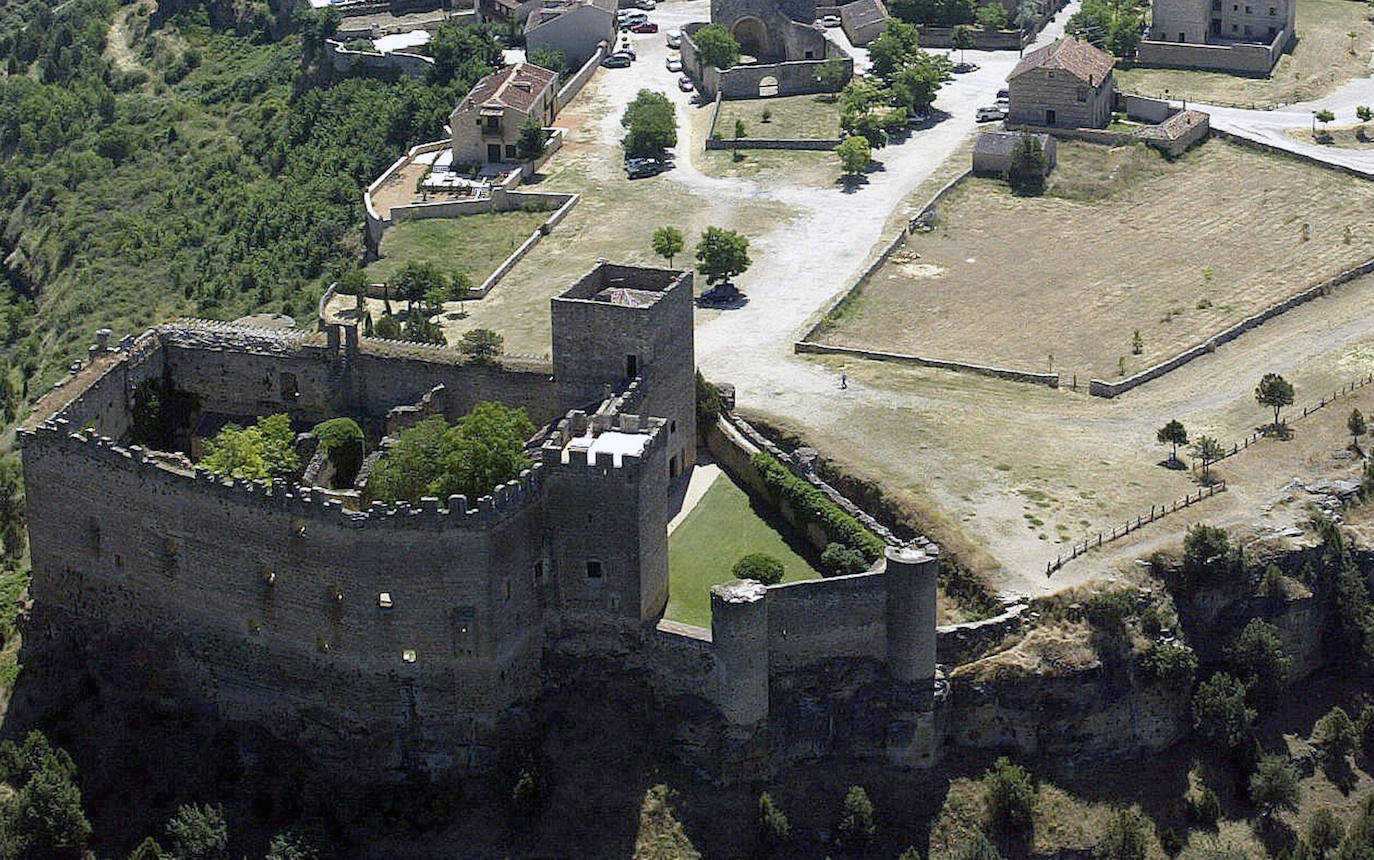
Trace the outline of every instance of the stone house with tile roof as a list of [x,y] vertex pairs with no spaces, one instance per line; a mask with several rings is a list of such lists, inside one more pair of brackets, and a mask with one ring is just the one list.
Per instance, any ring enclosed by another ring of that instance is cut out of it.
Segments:
[[616,40],[616,0],[544,0],[543,5],[528,15],[525,26],[526,51],[544,48],[560,52],[564,57],[570,70],[576,70],[592,56],[603,41],[613,45]]
[[487,164],[519,161],[517,143],[521,128],[532,117],[545,128],[554,121],[557,73],[530,63],[520,62],[503,68],[479,81],[451,113],[449,120],[451,132],[454,164]]
[[1071,38],[1063,38],[1025,56],[1009,76],[1009,114],[1006,121],[1009,126],[1021,125],[1069,128],[1104,128],[1110,123],[1114,88],[1112,70],[1116,61],[1113,56],[1084,41]]

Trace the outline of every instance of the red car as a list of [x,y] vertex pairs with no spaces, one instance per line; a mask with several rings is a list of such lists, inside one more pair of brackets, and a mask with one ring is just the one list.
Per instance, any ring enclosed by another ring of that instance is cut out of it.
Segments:
[[657,33],[659,29],[657,23],[645,21],[629,27],[630,31],[637,33]]

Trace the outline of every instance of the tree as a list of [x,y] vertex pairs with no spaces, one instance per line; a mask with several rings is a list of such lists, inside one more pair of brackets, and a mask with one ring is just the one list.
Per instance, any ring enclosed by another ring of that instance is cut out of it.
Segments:
[[621,125],[629,130],[622,143],[627,157],[644,157],[663,158],[667,149],[677,145],[677,122],[674,107],[665,95],[642,89],[626,109],[622,117]]
[[1324,759],[1332,763],[1340,763],[1355,750],[1359,739],[1359,733],[1355,723],[1341,706],[1335,706],[1319,719],[1314,726],[1312,738],[1314,745],[1318,747]]
[[171,842],[173,855],[179,860],[228,860],[228,831],[222,807],[218,806],[189,804],[181,806],[167,825],[167,833]]
[[987,31],[996,31],[1006,29],[1009,19],[1009,15],[1005,7],[998,0],[993,0],[978,9],[975,20],[980,29]]
[[387,501],[402,499],[417,501],[426,495],[444,499],[451,495],[465,495],[473,502],[499,485],[515,477],[531,463],[524,453],[524,445],[536,430],[523,409],[513,409],[497,402],[481,402],[451,427],[439,416],[423,420],[401,433],[399,439],[376,464],[369,478],[368,491],[372,498]]
[[1033,832],[1038,801],[1036,789],[1030,772],[1005,757],[997,759],[980,780],[989,824],[997,833],[1030,843]]
[[698,56],[705,62],[719,69],[727,69],[737,65],[740,57],[740,45],[733,35],[721,24],[711,24],[699,29],[691,38],[697,49]]
[[1257,402],[1274,409],[1274,416],[1273,429],[1276,434],[1281,431],[1280,412],[1284,406],[1291,405],[1294,401],[1294,387],[1281,376],[1272,372],[1264,375],[1255,390],[1255,398]]
[[365,436],[359,425],[352,418],[335,418],[317,424],[312,432],[333,468],[333,488],[340,489],[352,487],[365,453]]
[[1037,193],[1044,188],[1046,162],[1042,147],[1038,138],[1031,134],[1022,134],[1012,154],[1007,173],[1007,181],[1014,189],[1026,193]]
[[234,424],[228,424],[214,437],[205,441],[205,453],[197,465],[211,472],[226,476],[264,482],[288,476],[300,468],[300,462],[294,446],[295,438],[288,415],[278,414],[260,418],[252,427],[242,428]]
[[1203,738],[1226,750],[1237,751],[1248,739],[1257,714],[1246,702],[1246,691],[1242,682],[1229,674],[1219,672],[1199,685],[1193,699],[1194,727]]
[[1308,848],[1316,853],[1319,860],[1324,860],[1328,852],[1338,847],[1345,835],[1345,828],[1341,820],[1330,807],[1322,806],[1317,809],[1306,828],[1306,840]]
[[860,786],[851,786],[843,801],[838,828],[840,839],[845,845],[854,848],[861,848],[871,841],[875,833],[875,812],[873,804],[866,790]]
[[1150,835],[1153,830],[1153,823],[1137,807],[1115,809],[1109,818],[1102,837],[1094,847],[1092,852],[1094,860],[1145,860],[1150,854]]
[[1210,480],[1210,465],[1223,457],[1225,452],[1220,443],[1215,439],[1206,435],[1197,438],[1191,447],[1192,452],[1194,457],[1201,462],[1203,470],[1203,481]]
[[1178,445],[1188,445],[1188,436],[1184,425],[1176,419],[1172,419],[1157,431],[1157,441],[1162,444],[1171,444],[1170,463],[1178,463],[1177,453]]
[[973,29],[965,25],[959,25],[954,27],[951,36],[952,46],[961,51],[960,60],[962,65],[965,61],[965,56],[964,52],[968,49],[974,47]]
[[1355,407],[1350,414],[1347,420],[1347,427],[1352,436],[1352,446],[1358,453],[1359,449],[1359,437],[1363,435],[1367,432],[1366,420],[1359,409]]
[[490,329],[478,328],[464,333],[459,342],[459,350],[471,362],[475,364],[494,364],[503,349],[503,337]]
[[1314,112],[1314,122],[1320,122],[1323,127],[1321,131],[1323,136],[1327,134],[1326,125],[1335,119],[1334,113],[1329,110],[1323,109]]
[[400,296],[407,301],[407,313],[413,316],[416,304],[425,301],[427,294],[434,290],[442,290],[447,288],[448,278],[434,262],[413,260],[405,263],[392,280]]
[[167,860],[167,857],[158,842],[153,837],[146,837],[134,850],[129,856],[128,860]]
[[843,140],[836,148],[836,153],[839,158],[843,170],[846,175],[858,175],[867,169],[872,159],[871,150],[866,139],[861,136],[851,136]]
[[738,162],[742,157],[737,153],[739,142],[741,139],[747,136],[747,130],[745,124],[742,119],[736,118],[733,131],[734,147],[734,157]]
[[444,23],[435,30],[427,46],[430,56],[434,62],[428,73],[432,83],[443,85],[455,81],[472,81],[498,68],[502,60],[501,45],[495,41],[494,31],[489,28],[475,27]]
[[843,61],[837,58],[826,59],[815,70],[817,81],[823,92],[833,95],[839,92],[844,86],[849,76],[849,72]]
[[885,83],[890,83],[896,73],[908,64],[919,52],[919,32],[915,26],[897,18],[889,18],[883,31],[869,44],[869,53],[872,73]]
[[1284,644],[1277,628],[1261,619],[1255,618],[1249,621],[1227,649],[1228,662],[1235,674],[1246,685],[1249,701],[1257,707],[1267,709],[1274,704],[1287,681],[1292,661],[1285,652]]
[[400,340],[403,334],[400,321],[390,314],[384,314],[376,320],[371,335],[379,339]]
[[709,286],[719,282],[729,283],[734,276],[741,274],[749,268],[751,261],[748,255],[749,242],[746,238],[734,231],[712,226],[704,231],[696,249],[695,256],[698,262],[697,268],[707,279]]
[[652,248],[657,255],[666,258],[670,267],[675,256],[682,252],[685,246],[685,240],[681,231],[674,227],[666,226],[654,231],[651,240]]
[[862,553],[836,542],[830,542],[821,555],[821,563],[826,570],[835,575],[844,575],[860,573],[869,568],[869,563]]
[[91,827],[83,811],[81,793],[76,784],[76,768],[70,757],[62,750],[53,748],[41,732],[29,732],[20,745],[8,740],[0,744],[0,777],[16,791],[0,809],[0,851],[17,860],[77,860],[85,855],[85,845],[91,834]]
[[1266,822],[1271,822],[1276,814],[1282,811],[1296,812],[1301,796],[1300,776],[1296,768],[1285,755],[1267,755],[1261,758],[1249,782],[1251,800]]
[[521,127],[517,141],[517,151],[521,159],[533,161],[544,153],[548,138],[548,133],[535,117],[530,117]]
[[1356,107],[1356,117],[1362,122],[1368,122],[1372,119],[1374,119],[1374,111],[1368,106],[1362,105]]
[[758,803],[758,828],[760,843],[769,848],[776,848],[785,843],[790,837],[791,831],[790,822],[781,808],[774,801],[767,791],[761,793]]
[[785,570],[783,563],[775,557],[764,553],[749,553],[740,558],[732,568],[732,574],[738,579],[747,579],[757,581],[765,585],[771,585],[780,582],[784,576]]
[[1029,32],[1034,30],[1039,20],[1039,13],[1037,5],[1031,0],[1024,0],[1019,6],[1016,15],[1016,23],[1018,28],[1024,32]]
[[714,424],[724,408],[720,390],[717,386],[705,379],[701,372],[697,370],[695,376],[696,382],[695,387],[696,417],[698,428],[705,428]]
[[537,47],[527,52],[526,58],[528,62],[554,72],[561,76],[565,75],[569,70],[569,65],[563,52],[549,47]]
[[968,838],[962,840],[962,844],[953,856],[951,860],[1004,860],[994,844],[989,841],[982,833],[975,832]]
[[923,113],[930,108],[941,86],[952,79],[952,65],[945,57],[918,50],[892,77],[890,84],[891,100],[894,105],[907,108],[912,113]]

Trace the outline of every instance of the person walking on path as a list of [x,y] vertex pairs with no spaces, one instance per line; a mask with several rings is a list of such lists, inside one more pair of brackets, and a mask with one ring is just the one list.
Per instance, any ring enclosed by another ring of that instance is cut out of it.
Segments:
[[840,376],[840,389],[847,389],[847,375],[843,370]]

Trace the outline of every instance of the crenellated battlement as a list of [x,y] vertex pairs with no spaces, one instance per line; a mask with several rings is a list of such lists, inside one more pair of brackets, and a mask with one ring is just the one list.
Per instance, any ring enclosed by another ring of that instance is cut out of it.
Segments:
[[556,468],[613,470],[623,477],[634,477],[646,461],[664,446],[667,424],[665,419],[634,414],[598,412],[590,416],[580,410],[575,410],[558,422],[541,448],[541,461],[546,466]]

